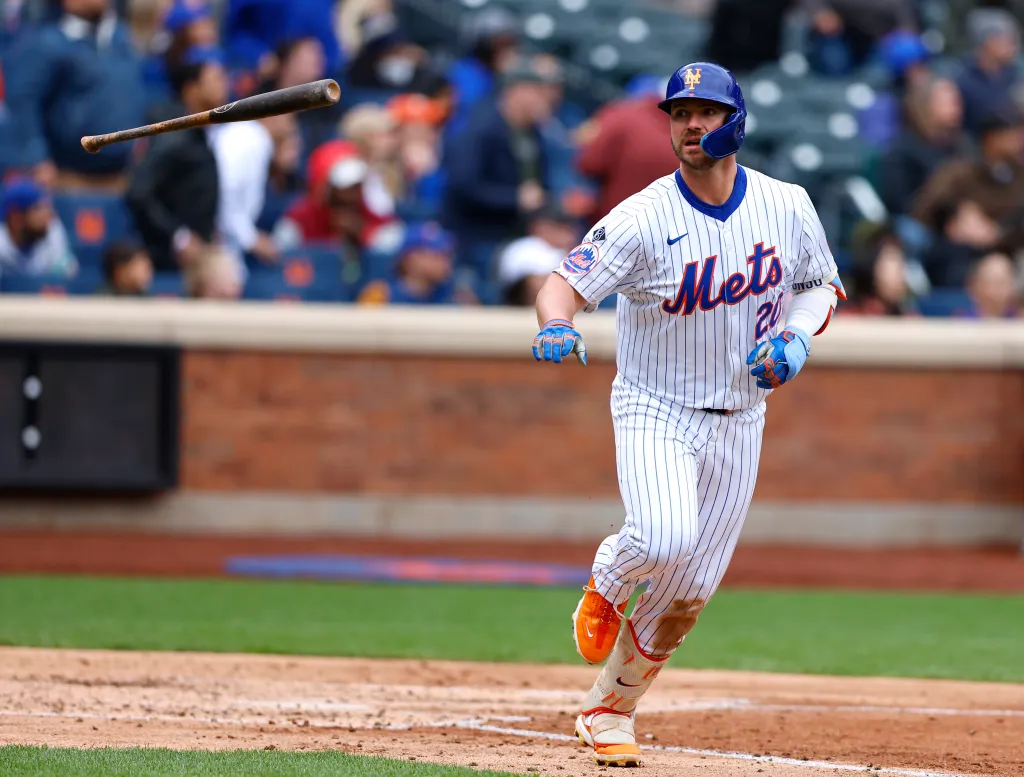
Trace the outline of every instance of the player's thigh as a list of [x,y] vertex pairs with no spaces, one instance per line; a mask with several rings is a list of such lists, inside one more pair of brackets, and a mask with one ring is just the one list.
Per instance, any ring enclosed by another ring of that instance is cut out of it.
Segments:
[[691,552],[698,531],[697,460],[691,446],[676,438],[672,426],[656,419],[641,419],[616,425],[618,481],[626,513],[625,525],[620,537],[643,555],[638,561],[648,562],[660,569]]

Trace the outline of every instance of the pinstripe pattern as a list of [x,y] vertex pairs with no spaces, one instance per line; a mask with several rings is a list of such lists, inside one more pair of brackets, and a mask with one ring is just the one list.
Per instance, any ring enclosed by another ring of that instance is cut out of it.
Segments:
[[[614,209],[587,235],[598,256],[584,268],[566,261],[558,272],[587,300],[590,311],[607,295],[617,292],[617,374],[612,389],[611,407],[615,430],[618,480],[627,515],[622,530],[601,542],[592,568],[597,590],[616,605],[626,601],[639,583],[650,582],[631,617],[642,650],[658,656],[672,652],[720,583],[733,552],[752,497],[759,459],[768,390],[759,389],[745,362],[748,353],[783,329],[785,297],[795,284],[835,279],[836,269],[821,224],[804,189],[740,167],[735,195],[722,208],[711,208],[695,198],[677,174],[661,178]],[[709,408],[735,411],[729,416],[704,411]]]

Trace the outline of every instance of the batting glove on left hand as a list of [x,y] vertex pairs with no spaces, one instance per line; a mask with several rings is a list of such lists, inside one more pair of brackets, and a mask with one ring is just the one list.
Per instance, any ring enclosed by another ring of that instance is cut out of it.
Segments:
[[794,328],[785,330],[777,336],[755,348],[747,358],[747,365],[755,365],[749,373],[757,379],[757,387],[764,389],[775,389],[793,379],[803,366],[809,354],[809,337],[802,331]]
[[579,332],[574,329],[571,321],[556,319],[547,322],[535,338],[533,345],[533,353],[536,360],[551,361],[559,363],[571,353],[575,353],[578,360],[584,367],[587,363],[587,353],[582,337]]

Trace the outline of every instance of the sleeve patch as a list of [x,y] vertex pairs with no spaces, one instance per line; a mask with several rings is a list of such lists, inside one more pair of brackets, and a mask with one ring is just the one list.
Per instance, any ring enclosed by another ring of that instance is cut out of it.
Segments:
[[599,227],[593,231],[591,240],[595,243],[604,242],[606,239],[606,232],[605,227]]
[[586,274],[596,265],[598,257],[598,249],[594,244],[588,242],[580,245],[573,249],[562,261],[562,269],[568,274],[581,276]]

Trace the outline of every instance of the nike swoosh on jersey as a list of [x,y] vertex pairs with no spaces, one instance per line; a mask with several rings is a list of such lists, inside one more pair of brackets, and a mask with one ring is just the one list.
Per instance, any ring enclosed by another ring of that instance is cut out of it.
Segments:
[[673,245],[678,242],[689,233],[685,233],[675,238],[671,238],[667,241],[669,246]]
[[642,684],[629,684],[622,681],[621,676],[619,676],[616,681],[620,685],[624,687],[634,688],[638,687]]

